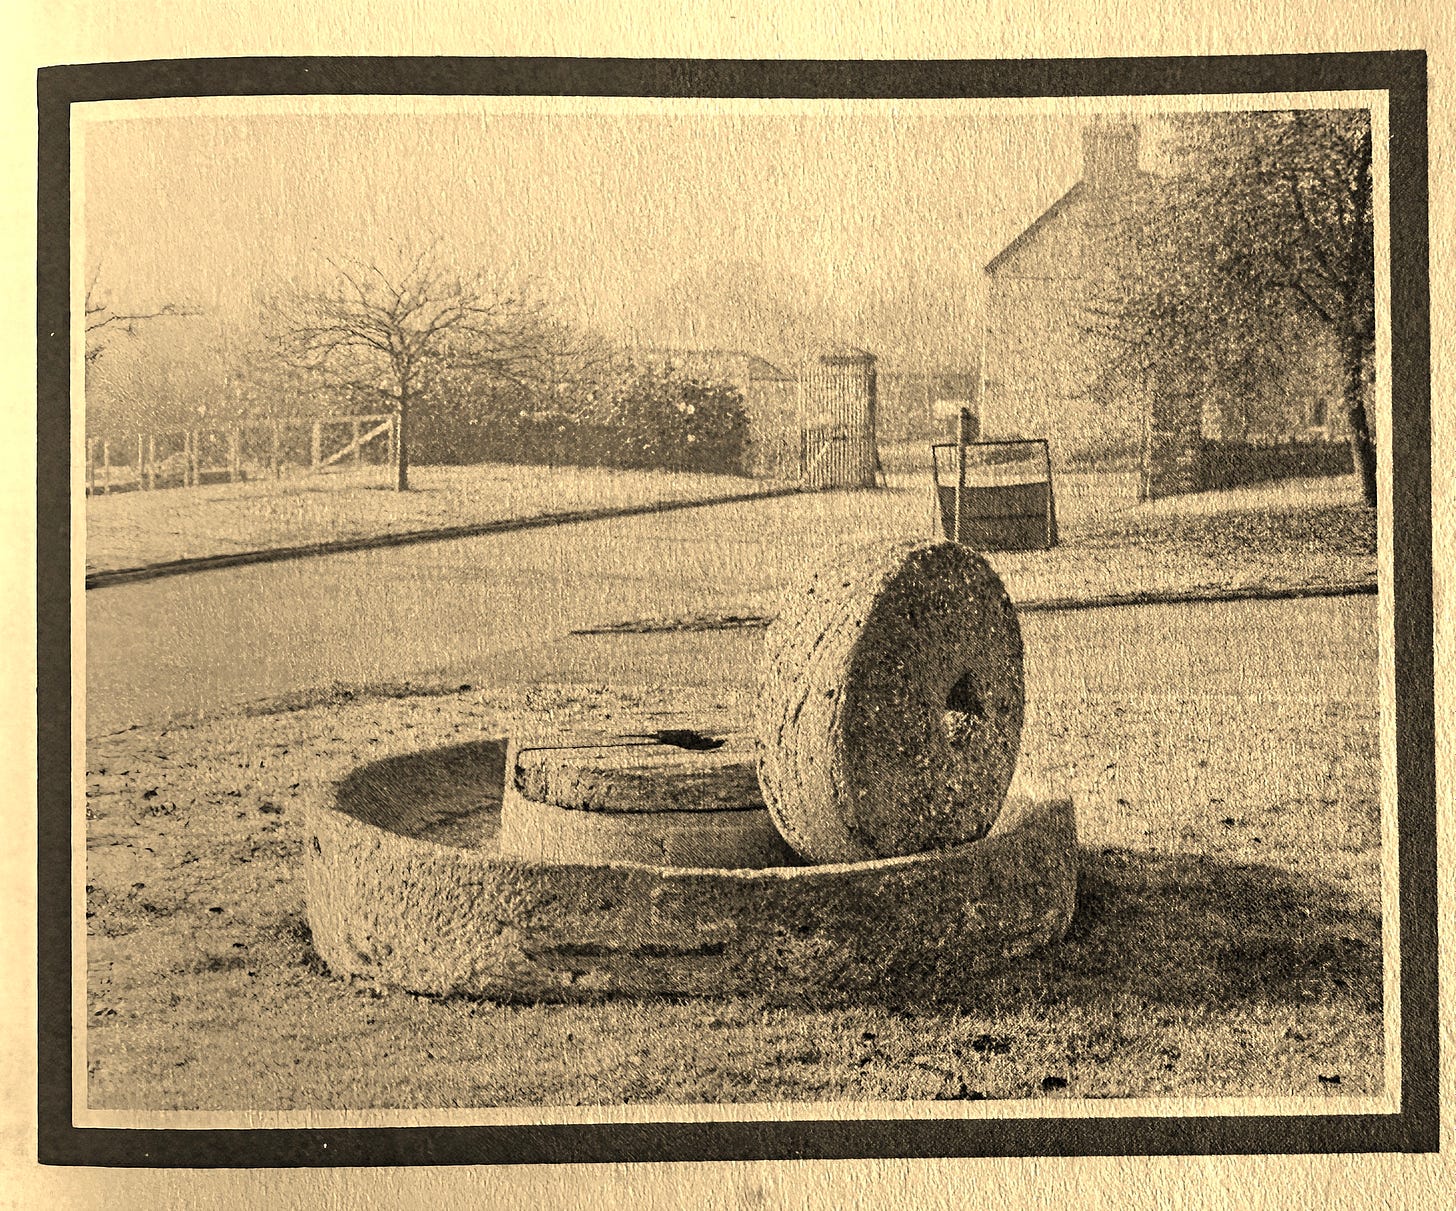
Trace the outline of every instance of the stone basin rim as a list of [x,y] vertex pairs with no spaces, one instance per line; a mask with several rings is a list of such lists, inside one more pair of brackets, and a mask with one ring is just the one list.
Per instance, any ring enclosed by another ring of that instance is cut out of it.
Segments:
[[[461,862],[489,862],[493,866],[520,866],[535,870],[644,870],[665,879],[702,878],[703,874],[721,878],[756,879],[800,879],[915,866],[931,866],[966,855],[1017,827],[1032,813],[1049,808],[1076,808],[1071,795],[1042,798],[1029,795],[1010,795],[988,834],[955,846],[853,862],[804,863],[800,866],[661,866],[651,862],[542,862],[502,853],[493,846],[456,846],[373,824],[330,802],[305,803],[306,811],[325,812],[350,826],[396,838],[403,843],[439,851]],[[487,808],[489,814],[499,815],[499,808]]]
[[956,845],[904,855],[850,862],[764,867],[669,867],[623,860],[599,862],[560,862],[520,859],[483,848],[465,851],[481,855],[493,862],[510,863],[541,869],[605,869],[612,868],[655,872],[665,879],[699,877],[705,875],[784,880],[931,865],[968,855],[979,847],[1020,825],[1028,815],[1047,807],[1072,805],[1071,795],[1049,798],[1016,795],[1007,797],[1002,813],[1007,819],[1007,828],[1000,828],[1000,819],[983,837]]
[[[321,782],[303,800],[305,901],[315,948],[329,971],[423,994],[550,1002],[753,994],[772,1004],[838,1004],[879,997],[915,997],[947,980],[971,980],[1065,936],[1075,910],[1077,850],[1074,800],[1017,789],[986,836],[948,848],[830,865],[666,866],[633,857],[571,862],[501,854],[485,827],[465,833],[475,849],[405,832],[415,823],[426,835],[433,827],[431,794],[456,803],[462,782],[482,786],[478,768],[461,767],[455,782],[437,781],[407,803],[391,803],[386,790],[351,807],[381,809],[377,821],[341,807]],[[469,808],[488,823],[497,806],[487,799]]]
[[[971,842],[910,854],[848,862],[761,867],[671,867],[635,861],[571,862],[527,859],[501,853],[495,840],[484,846],[455,845],[387,827],[362,818],[338,802],[337,793],[348,777],[332,781],[304,801],[305,817],[317,811],[355,828],[388,836],[408,845],[426,847],[462,861],[518,866],[533,869],[616,869],[652,872],[665,879],[699,878],[705,875],[745,879],[771,879],[786,880],[931,865],[965,855],[1019,826],[1031,814],[1056,804],[1075,808],[1071,794],[1052,795],[1030,790],[1009,793],[999,816],[987,833]],[[500,803],[485,805],[479,815],[500,818]],[[355,768],[366,769],[370,762]],[[419,750],[422,755],[433,750]]]

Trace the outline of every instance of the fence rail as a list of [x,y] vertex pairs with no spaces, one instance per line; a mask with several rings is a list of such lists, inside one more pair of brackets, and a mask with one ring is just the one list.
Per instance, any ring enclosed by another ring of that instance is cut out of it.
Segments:
[[398,420],[395,413],[318,417],[306,420],[249,422],[222,428],[186,428],[161,430],[116,438],[87,438],[85,484],[87,494],[197,486],[205,483],[238,482],[326,472],[342,465],[390,465],[394,462]]

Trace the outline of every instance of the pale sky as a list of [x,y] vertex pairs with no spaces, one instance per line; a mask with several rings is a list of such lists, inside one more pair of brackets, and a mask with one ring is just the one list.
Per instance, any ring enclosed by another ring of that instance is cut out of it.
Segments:
[[773,298],[829,316],[836,337],[870,347],[915,345],[928,359],[955,362],[975,346],[984,263],[1080,176],[1080,118],[931,113],[901,101],[847,113],[477,113],[150,116],[83,122],[82,195],[85,256],[115,306],[141,310],[170,302],[206,310],[224,324],[246,324],[256,292],[321,273],[326,256],[361,254],[437,238],[466,264],[532,277],[583,321],[646,344],[734,345],[745,331],[732,314],[758,281]]

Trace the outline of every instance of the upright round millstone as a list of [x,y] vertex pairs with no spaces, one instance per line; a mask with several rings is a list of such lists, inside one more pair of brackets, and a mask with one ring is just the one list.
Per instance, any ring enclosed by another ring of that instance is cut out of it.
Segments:
[[657,727],[649,731],[570,731],[542,738],[513,741],[509,748],[502,806],[500,845],[503,853],[536,861],[578,863],[634,862],[676,867],[761,868],[795,861],[765,810],[757,779],[753,737],[743,734],[705,734],[688,727]]
[[838,552],[789,601],[767,632],[764,677],[756,709],[759,780],[769,813],[789,846],[813,863],[852,862],[917,853],[974,840],[988,832],[1000,811],[1014,771],[1024,712],[1023,649],[1016,613],[1003,585],[986,561],[960,544],[889,542]]

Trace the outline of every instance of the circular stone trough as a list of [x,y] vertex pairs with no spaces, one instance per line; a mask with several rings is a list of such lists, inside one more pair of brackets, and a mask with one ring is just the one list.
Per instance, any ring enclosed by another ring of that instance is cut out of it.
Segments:
[[617,996],[757,994],[771,1002],[817,1004],[963,987],[967,979],[1064,936],[1073,914],[1076,887],[1075,826],[1071,801],[1011,796],[986,836],[970,843],[918,854],[833,865],[778,865],[753,868],[668,867],[640,862],[553,862],[519,858],[500,852],[501,803],[507,762],[504,741],[483,742],[400,755],[366,765],[304,805],[306,900],[315,948],[332,970],[429,995],[463,994],[506,1000],[567,1000]]

